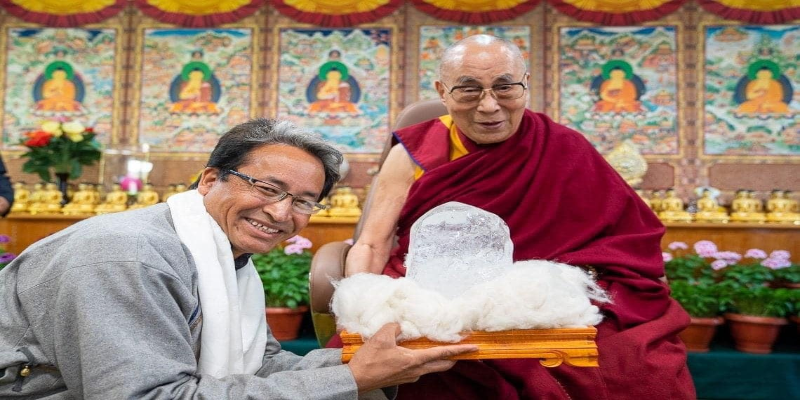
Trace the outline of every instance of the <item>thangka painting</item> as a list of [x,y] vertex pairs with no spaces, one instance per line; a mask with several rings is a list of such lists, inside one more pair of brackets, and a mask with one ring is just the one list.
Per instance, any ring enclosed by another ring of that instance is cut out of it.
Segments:
[[418,96],[419,100],[433,99],[438,98],[434,83],[438,78],[438,68],[441,61],[441,53],[449,46],[466,37],[478,34],[487,34],[499,37],[510,41],[519,47],[529,66],[530,42],[530,26],[420,26],[419,45],[419,83]]
[[393,30],[386,28],[343,29],[302,29],[287,28],[279,30],[279,64],[277,99],[277,117],[293,121],[299,125],[316,132],[344,153],[380,153],[389,134],[389,123]]
[[140,144],[148,144],[152,151],[171,152],[210,152],[222,134],[232,127],[250,119],[254,86],[253,63],[253,29],[159,29],[143,29],[140,60],[138,138]]
[[704,136],[703,151],[705,155],[724,156],[800,156],[800,73],[797,68],[800,57],[800,25],[768,26],[707,26],[704,33],[705,42],[704,95],[702,99]]
[[632,140],[643,154],[656,155],[672,155],[679,154],[677,58],[676,28],[672,26],[654,26],[650,27],[562,27],[559,32],[557,89],[558,95],[558,117],[560,122],[583,133],[600,153],[607,153],[622,141]]
[[24,132],[39,128],[42,122],[48,120],[75,120],[94,128],[100,142],[109,143],[115,123],[115,80],[118,33],[116,29],[8,28],[6,32],[3,107],[3,145],[9,147],[16,145]]

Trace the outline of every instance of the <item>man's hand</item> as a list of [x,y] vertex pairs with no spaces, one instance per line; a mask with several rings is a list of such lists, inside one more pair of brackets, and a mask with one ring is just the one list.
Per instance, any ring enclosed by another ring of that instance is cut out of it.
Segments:
[[449,369],[454,365],[456,361],[447,360],[449,357],[478,350],[476,345],[453,345],[436,347],[428,349],[412,350],[397,346],[396,339],[400,332],[400,326],[394,322],[385,325],[356,352],[348,365],[355,379],[359,392],[364,392],[390,386],[417,381],[421,375],[433,372],[440,372]]

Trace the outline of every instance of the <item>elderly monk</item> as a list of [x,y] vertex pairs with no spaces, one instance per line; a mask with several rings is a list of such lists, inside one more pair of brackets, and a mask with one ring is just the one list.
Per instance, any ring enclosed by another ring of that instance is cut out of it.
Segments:
[[[696,397],[687,365],[685,347],[676,335],[689,324],[689,317],[669,295],[668,287],[659,279],[665,274],[659,243],[665,229],[654,214],[581,134],[555,123],[546,116],[525,109],[530,77],[518,47],[494,37],[479,34],[458,42],[444,52],[436,88],[450,115],[399,130],[393,134],[398,144],[392,148],[379,175],[372,211],[346,261],[346,275],[368,272],[398,277],[405,274],[403,259],[408,251],[411,225],[429,209],[449,201],[468,203],[499,215],[508,224],[514,245],[514,260],[547,259],[595,270],[600,284],[610,293],[614,303],[601,305],[605,320],[598,326],[599,368],[543,367],[537,359],[461,361],[450,371],[421,377],[418,382],[399,386],[399,399],[680,399]],[[399,237],[399,244],[392,250],[394,233]]]

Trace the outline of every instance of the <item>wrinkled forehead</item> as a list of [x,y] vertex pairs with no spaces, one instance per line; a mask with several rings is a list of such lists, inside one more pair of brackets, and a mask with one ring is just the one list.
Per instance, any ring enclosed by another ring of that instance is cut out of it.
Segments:
[[447,59],[442,61],[442,78],[450,80],[461,80],[468,78],[495,80],[504,78],[509,79],[519,80],[526,70],[524,62],[515,52],[500,44],[495,43],[490,45],[473,44],[454,47]]

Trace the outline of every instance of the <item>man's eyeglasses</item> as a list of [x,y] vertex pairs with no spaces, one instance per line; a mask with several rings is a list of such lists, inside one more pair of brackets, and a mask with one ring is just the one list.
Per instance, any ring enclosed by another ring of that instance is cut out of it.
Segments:
[[449,88],[442,81],[442,84],[455,101],[459,103],[473,103],[481,100],[485,92],[489,91],[494,98],[499,101],[506,100],[514,100],[522,97],[527,87],[523,79],[527,75],[527,71],[520,82],[496,84],[487,89],[477,85],[460,85]]
[[307,214],[314,214],[327,208],[328,206],[306,199],[302,198],[283,190],[274,184],[261,180],[252,177],[234,170],[225,170],[225,172],[236,176],[249,183],[251,192],[268,203],[276,203],[281,201],[288,197],[292,197],[292,209],[298,213]]

